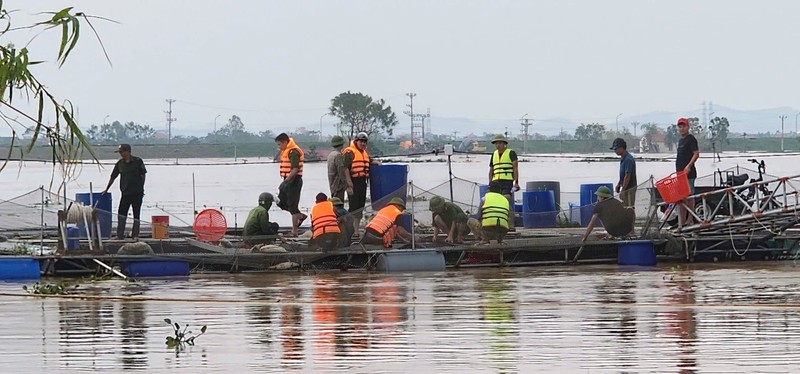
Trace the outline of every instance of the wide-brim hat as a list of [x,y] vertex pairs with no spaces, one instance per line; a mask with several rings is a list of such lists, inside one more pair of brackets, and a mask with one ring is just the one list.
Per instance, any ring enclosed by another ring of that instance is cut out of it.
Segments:
[[601,186],[595,191],[595,195],[598,196],[606,198],[612,198],[613,196],[610,189],[606,186]]
[[493,144],[497,142],[502,142],[506,144],[508,144],[508,142],[504,135],[500,134],[498,135],[496,135],[491,141],[492,145]]
[[340,198],[336,197],[333,197],[328,200],[335,206],[343,206],[344,204],[342,200]]

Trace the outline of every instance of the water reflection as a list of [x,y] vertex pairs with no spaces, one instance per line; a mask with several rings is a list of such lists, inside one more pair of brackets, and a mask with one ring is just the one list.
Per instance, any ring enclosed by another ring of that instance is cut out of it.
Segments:
[[[594,267],[582,272],[571,269],[505,269],[467,270],[405,276],[363,273],[341,273],[213,277],[195,276],[187,280],[143,281],[135,284],[99,283],[82,290],[89,296],[142,296],[140,300],[37,299],[6,295],[20,287],[0,285],[4,340],[0,344],[0,365],[5,372],[96,371],[146,370],[160,373],[174,369],[234,371],[373,372],[487,372],[794,372],[800,363],[792,349],[800,342],[800,328],[793,322],[800,318],[800,305],[788,303],[800,299],[797,269],[764,264],[751,268],[687,268],[665,271],[622,271],[615,267]],[[209,332],[179,356],[164,346],[164,335],[171,332],[162,319],[173,318],[192,325],[209,324]],[[32,310],[40,311],[42,318],[31,318]],[[166,296],[182,300],[158,300]]]
[[696,297],[694,283],[691,272],[684,270],[680,270],[670,276],[670,282],[667,282],[669,292],[666,296],[667,303],[678,306],[678,308],[665,312],[660,320],[665,321],[664,334],[675,342],[677,350],[678,367],[681,373],[697,373],[697,367],[696,349],[697,329],[696,312],[694,306],[696,302]]
[[512,288],[513,283],[506,279],[486,279],[478,283],[482,301],[481,305],[482,317],[486,325],[486,330],[488,334],[488,357],[497,371],[501,373],[514,372],[514,365],[518,359],[516,355],[518,343],[519,326],[515,306],[518,302]]
[[[60,300],[58,304],[59,322],[59,351],[61,368],[73,370],[97,370],[113,368],[116,356],[115,348],[117,344],[115,309],[116,303],[112,302],[96,301]],[[101,289],[84,289],[85,293],[96,296],[104,293]]]
[[[280,312],[280,319],[281,323],[279,337],[278,337],[281,342],[281,359],[280,366],[285,369],[302,369],[304,357],[303,318],[303,311],[302,306],[295,304],[284,305],[279,306]],[[301,289],[291,288],[283,288],[280,295],[282,300],[290,301],[299,300],[302,295]]]

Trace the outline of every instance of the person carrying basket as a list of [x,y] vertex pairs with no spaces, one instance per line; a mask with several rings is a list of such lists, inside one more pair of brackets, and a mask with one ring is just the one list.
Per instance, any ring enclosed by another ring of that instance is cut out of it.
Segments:
[[[690,123],[688,119],[684,118],[680,118],[677,122],[677,131],[681,138],[678,143],[676,161],[676,172],[683,171],[687,173],[688,182],[691,196],[695,194],[695,181],[697,177],[697,172],[695,164],[699,157],[699,148],[697,139],[690,133]],[[685,211],[681,212],[684,218],[683,220],[684,224],[693,224],[694,220],[692,215]],[[686,200],[685,205],[688,209],[694,210],[695,203],[693,198]]]

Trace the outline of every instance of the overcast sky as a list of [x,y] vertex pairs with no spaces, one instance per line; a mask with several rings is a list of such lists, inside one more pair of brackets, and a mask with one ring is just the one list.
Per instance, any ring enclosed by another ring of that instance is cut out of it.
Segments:
[[[33,58],[51,61],[33,70],[59,97],[70,98],[79,110],[79,119],[84,127],[113,120],[133,121],[165,130],[166,98],[175,99],[173,133],[213,129],[215,116],[219,127],[233,114],[240,115],[249,131],[303,127],[317,128],[333,96],[348,90],[387,100],[404,124],[408,92],[415,92],[414,111],[430,110],[434,117],[464,117],[480,122],[516,121],[526,113],[530,119],[561,117],[577,122],[611,122],[622,112],[624,117],[661,110],[698,114],[703,100],[742,110],[798,105],[800,18],[800,1],[592,1],[413,1],[236,1],[114,0],[50,1],[6,0],[6,9],[20,9],[14,18],[15,26],[28,20],[33,13],[75,5],[76,9],[120,22],[94,21],[114,66],[107,64],[94,37],[84,27],[80,45],[63,69],[55,69],[56,46],[52,44],[58,33],[37,39],[31,46]],[[3,41],[24,44],[31,34],[19,33]],[[326,133],[332,133],[333,117],[323,117]]]

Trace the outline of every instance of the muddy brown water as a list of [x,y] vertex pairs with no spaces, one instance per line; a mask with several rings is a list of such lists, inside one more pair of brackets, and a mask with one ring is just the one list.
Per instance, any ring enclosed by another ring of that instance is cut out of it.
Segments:
[[[467,373],[472,372],[530,373],[703,372],[799,372],[800,360],[794,349],[800,344],[800,272],[793,261],[760,263],[646,267],[594,266],[451,270],[436,273],[388,274],[357,272],[193,275],[187,278],[142,280],[133,284],[114,280],[82,284],[74,293],[92,298],[25,298],[20,283],[0,283],[0,312],[3,335],[0,345],[0,365],[4,372],[52,372],[144,370],[148,372],[194,371],[269,372]],[[179,352],[166,347],[165,338],[173,332],[163,319],[169,318],[197,332],[201,325],[208,325],[207,333]]]

